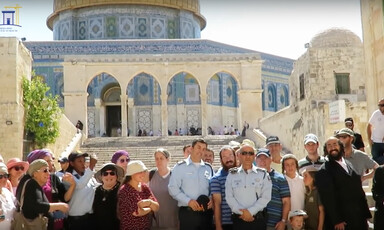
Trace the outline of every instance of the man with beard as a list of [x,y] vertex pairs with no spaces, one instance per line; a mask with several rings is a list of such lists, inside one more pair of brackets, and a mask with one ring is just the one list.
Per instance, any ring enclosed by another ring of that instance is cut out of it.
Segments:
[[372,178],[375,170],[379,167],[378,163],[372,159],[365,153],[357,149],[353,148],[354,138],[354,132],[350,129],[344,128],[339,130],[336,136],[344,145],[344,158],[351,163],[353,167],[357,174],[361,176],[362,181]]
[[[230,169],[227,178],[225,186],[225,197],[228,204],[232,211],[233,229],[236,230],[252,230],[256,229],[263,230],[267,229],[266,222],[266,217],[263,211],[271,200],[272,186],[271,180],[267,171],[253,165],[255,157],[255,150],[253,146],[246,144],[241,146],[239,155],[242,163],[240,167]],[[269,154],[269,150],[265,149],[258,149],[258,155],[263,154]]]
[[225,196],[225,184],[229,169],[235,167],[236,158],[235,155],[235,151],[228,145],[222,147],[219,153],[221,163],[222,167],[218,171],[211,179],[210,182],[211,192],[213,200],[214,210],[214,218],[215,222],[216,230],[232,230],[231,210],[227,203]]
[[347,230],[361,230],[368,229],[367,221],[371,216],[367,203],[366,197],[362,187],[361,177],[354,171],[352,165],[344,159],[344,148],[342,142],[335,137],[330,137],[326,142],[324,147],[325,153],[328,157],[329,160],[324,163],[316,175],[316,182],[318,191],[325,210],[325,216],[324,229]]

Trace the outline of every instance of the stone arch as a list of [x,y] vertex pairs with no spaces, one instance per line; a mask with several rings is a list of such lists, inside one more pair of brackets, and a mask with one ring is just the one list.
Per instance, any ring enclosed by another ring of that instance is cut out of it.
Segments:
[[[101,72],[91,78],[87,85],[87,91],[88,95],[87,100],[87,112],[88,136],[100,136],[105,134],[109,136],[116,136],[119,128],[121,129],[121,102],[120,98],[121,90],[120,85],[117,79],[113,76],[105,72]],[[111,95],[112,91],[114,93],[113,100]]]
[[126,92],[128,96],[128,126],[131,133],[138,134],[141,129],[141,134],[146,133],[147,135],[161,129],[161,104],[165,102],[161,102],[161,88],[159,83],[157,79],[152,75],[145,72],[141,72],[137,74],[130,80],[126,89]]
[[198,129],[202,127],[201,120],[202,122],[201,113],[201,84],[198,78],[186,71],[181,71],[173,75],[173,76],[168,83],[167,88],[167,94],[168,130],[174,135],[176,128],[179,132],[181,128],[181,134],[186,134],[191,131],[195,134],[199,134]]
[[279,95],[278,101],[279,99],[279,109],[281,109],[289,105],[289,93],[287,85],[281,85],[279,91],[280,91],[278,97]]
[[267,110],[272,111],[277,111],[277,97],[276,86],[274,84],[270,83],[267,87],[266,102]]
[[236,80],[232,75],[227,72],[217,72],[209,79],[206,91],[207,95],[207,121],[209,132],[212,131],[216,134],[223,132],[223,127],[225,126],[234,131],[234,129],[238,129],[237,121],[238,105],[238,84]]

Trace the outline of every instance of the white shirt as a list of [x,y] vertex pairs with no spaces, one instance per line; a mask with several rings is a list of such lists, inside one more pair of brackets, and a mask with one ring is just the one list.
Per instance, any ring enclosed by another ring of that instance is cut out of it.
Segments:
[[378,143],[384,143],[384,116],[379,109],[373,112],[373,113],[369,120],[369,124],[373,125],[372,126],[372,133],[371,138],[373,142]]
[[6,217],[5,218],[4,220],[0,222],[0,229],[5,229],[3,230],[10,229],[11,229],[11,222],[13,218],[13,215],[16,209],[15,204],[15,197],[9,190],[5,188],[1,188],[0,201],[0,206],[2,210],[2,214]]
[[303,181],[303,177],[299,176],[296,172],[296,176],[293,178],[288,177],[290,176],[285,175],[285,177],[287,180],[289,187],[291,195],[291,211],[302,210],[304,210],[305,192],[305,186]]
[[93,179],[94,171],[87,168],[82,176],[78,179],[76,176],[78,176],[77,172],[74,170],[72,174],[75,175],[74,179],[76,183],[76,187],[71,199],[69,203],[69,216],[80,216],[84,215],[88,213],[92,213],[92,207],[94,198],[95,190],[98,184],[94,178]]
[[348,168],[344,159],[345,158],[341,158],[341,160],[339,161],[335,161],[340,164],[347,173],[349,173]]

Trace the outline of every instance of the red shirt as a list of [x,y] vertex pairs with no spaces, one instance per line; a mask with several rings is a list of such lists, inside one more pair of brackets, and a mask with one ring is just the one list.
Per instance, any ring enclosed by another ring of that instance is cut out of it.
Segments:
[[150,189],[146,184],[141,184],[142,192],[138,191],[128,184],[124,184],[121,188],[118,195],[118,203],[120,219],[120,230],[149,230],[151,226],[151,217],[152,217],[151,213],[140,217],[133,216],[133,214],[138,208],[137,204],[140,200],[147,199],[151,199],[157,202],[157,201]]

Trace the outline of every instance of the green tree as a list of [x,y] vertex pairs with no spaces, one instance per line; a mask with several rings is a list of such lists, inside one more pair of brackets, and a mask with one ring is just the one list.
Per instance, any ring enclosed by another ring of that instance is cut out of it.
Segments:
[[33,138],[33,144],[40,148],[44,147],[50,143],[54,143],[59,134],[59,120],[61,116],[62,112],[57,102],[57,96],[53,96],[47,93],[50,89],[44,82],[42,77],[34,76],[30,82],[27,78],[23,78],[23,97],[25,113],[25,127],[26,133],[32,134]]

